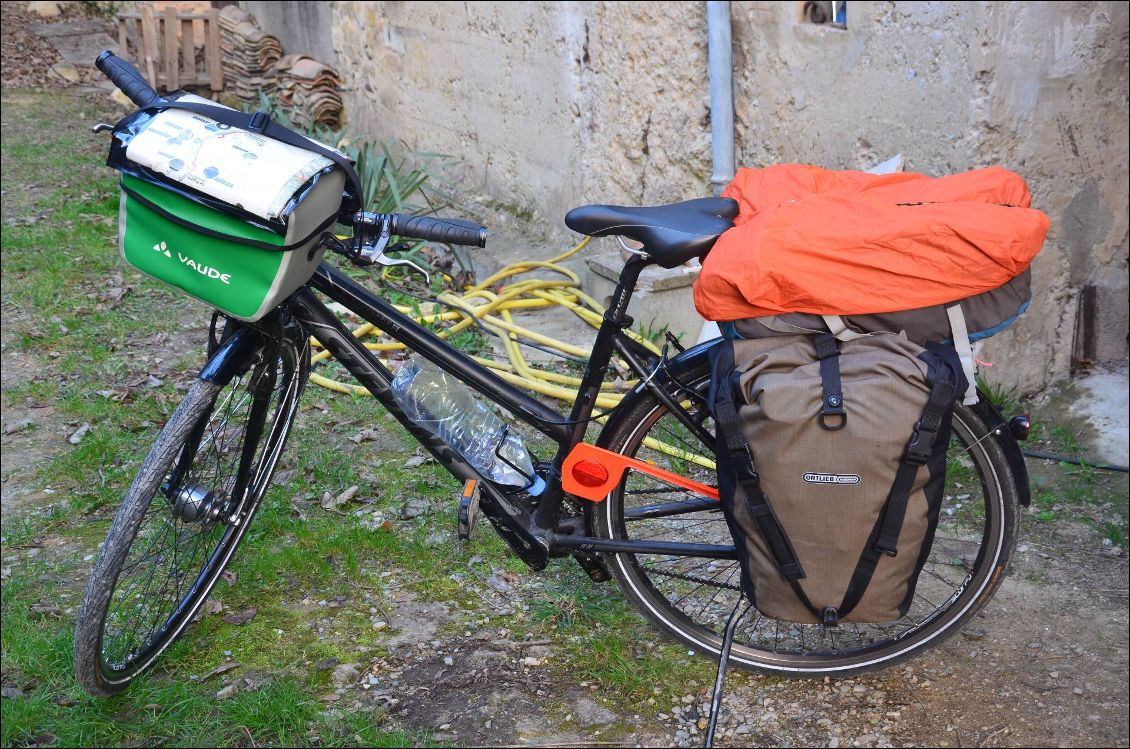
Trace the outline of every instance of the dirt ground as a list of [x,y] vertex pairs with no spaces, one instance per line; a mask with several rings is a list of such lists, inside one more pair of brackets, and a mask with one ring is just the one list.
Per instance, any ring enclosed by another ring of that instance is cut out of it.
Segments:
[[[1098,543],[1089,527],[1066,520],[1050,525],[1025,517],[1013,568],[996,597],[962,634],[904,666],[852,680],[792,681],[731,672],[718,743],[736,746],[1127,746],[1127,559]],[[358,711],[383,707],[402,728],[428,731],[431,740],[464,745],[699,745],[706,689],[690,690],[678,701],[653,700],[628,707],[589,690],[597,687],[562,673],[558,640],[527,639],[525,632],[481,625],[475,614],[395,588],[379,601],[364,593],[341,601],[316,601],[317,591],[296,598],[290,605],[310,613],[310,636],[329,636],[341,611],[379,605],[389,630],[398,633],[386,643],[387,653],[373,659],[359,651],[355,662],[318,664],[331,671],[336,690],[326,696],[331,710]],[[56,499],[23,482],[27,467],[69,448],[65,436],[75,425],[58,422],[49,405],[4,402],[3,424],[32,420],[39,427],[3,436],[4,525],[26,512],[35,512]],[[539,593],[542,576],[532,575],[480,586],[485,611],[516,611]],[[51,374],[51,361],[5,352],[4,378],[30,370]],[[87,552],[48,535],[36,553],[69,557]],[[86,565],[74,570],[79,585]],[[541,575],[554,576],[561,568],[552,567]]]

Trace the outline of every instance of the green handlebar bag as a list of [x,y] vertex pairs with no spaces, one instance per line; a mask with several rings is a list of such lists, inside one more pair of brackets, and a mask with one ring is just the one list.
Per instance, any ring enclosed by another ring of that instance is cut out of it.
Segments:
[[[311,278],[326,251],[321,235],[332,226],[332,221],[312,237],[287,245],[288,237],[192,200],[157,183],[122,174],[119,220],[119,243],[123,259],[142,273],[171,285],[233,317],[249,321],[259,320]],[[344,180],[341,175],[329,174],[322,179],[336,177],[338,202]]]
[[116,125],[108,163],[120,171],[119,245],[123,259],[142,273],[166,283],[236,318],[252,322],[265,316],[310,279],[327,250],[323,240],[330,234],[343,207],[343,196],[352,167],[342,154],[271,123],[275,129],[241,129],[252,117],[186,96],[184,104],[137,112]]

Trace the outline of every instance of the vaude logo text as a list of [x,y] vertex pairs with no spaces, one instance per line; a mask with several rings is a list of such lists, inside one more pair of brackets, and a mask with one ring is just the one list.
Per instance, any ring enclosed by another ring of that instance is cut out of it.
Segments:
[[[216,269],[206,265],[201,264],[189,257],[178,252],[176,256],[180,262],[195,271],[208,278],[220,281],[226,285],[230,285],[231,281],[231,274],[222,273]],[[172,255],[167,246],[166,242],[162,241],[152,247],[153,250],[163,254],[167,257],[172,258]]]
[[837,474],[815,473],[809,473],[803,474],[803,480],[808,483],[825,484],[858,484],[861,480],[861,476],[854,474]]

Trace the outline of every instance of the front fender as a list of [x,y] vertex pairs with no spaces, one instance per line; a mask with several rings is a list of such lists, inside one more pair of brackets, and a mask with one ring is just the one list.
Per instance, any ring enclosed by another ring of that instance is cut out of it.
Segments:
[[216,384],[225,385],[252,361],[253,353],[263,346],[264,338],[263,334],[256,330],[248,327],[241,327],[223,341],[209,359],[199,374],[199,379]]

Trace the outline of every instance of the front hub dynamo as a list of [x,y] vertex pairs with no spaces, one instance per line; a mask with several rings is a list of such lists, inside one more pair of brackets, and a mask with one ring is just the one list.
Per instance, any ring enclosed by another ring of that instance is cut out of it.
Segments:
[[185,523],[194,523],[209,524],[215,522],[222,512],[225,502],[223,492],[211,490],[197,483],[187,483],[175,496],[172,509],[173,516]]

